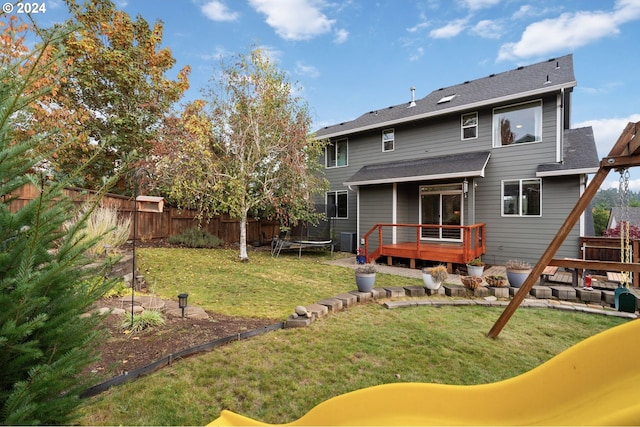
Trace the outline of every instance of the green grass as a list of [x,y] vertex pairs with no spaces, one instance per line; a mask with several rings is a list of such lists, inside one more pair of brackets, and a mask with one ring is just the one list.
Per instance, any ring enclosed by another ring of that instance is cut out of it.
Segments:
[[[280,330],[218,348],[210,352],[180,361],[151,375],[113,389],[87,400],[80,410],[82,425],[203,425],[218,417],[223,408],[271,423],[284,423],[298,418],[319,403],[333,396],[372,385],[396,382],[433,382],[453,384],[475,384],[499,381],[530,370],[584,338],[624,322],[618,318],[546,309],[518,309],[496,340],[487,338],[486,334],[503,310],[496,308],[472,306],[435,308],[426,306],[389,310],[376,303],[355,306],[312,323],[309,328]],[[150,269],[145,274],[157,293],[171,297],[185,291],[196,295],[194,303],[225,314],[264,316],[275,319],[288,315],[296,304],[305,304],[355,288],[352,270],[321,264],[325,257],[282,256],[274,260],[268,254],[254,254],[249,264],[236,262],[234,251],[144,249],[141,253],[141,267]],[[417,284],[416,280],[378,274],[377,285]],[[265,308],[263,299],[269,297],[271,302]],[[177,281],[190,287],[176,286]]]
[[[323,264],[331,257],[327,254],[305,254],[300,258],[295,254],[282,254],[277,258],[272,258],[269,252],[255,252],[250,254],[250,262],[246,263],[238,261],[238,252],[233,250],[183,249],[162,249],[139,249],[139,264],[151,291],[166,299],[176,299],[179,293],[185,292],[189,294],[189,303],[227,315],[269,318],[283,320],[292,313],[296,305],[307,305],[328,297],[356,289],[353,269]],[[378,273],[375,286],[391,286],[418,285],[422,283],[421,279],[404,278]]]

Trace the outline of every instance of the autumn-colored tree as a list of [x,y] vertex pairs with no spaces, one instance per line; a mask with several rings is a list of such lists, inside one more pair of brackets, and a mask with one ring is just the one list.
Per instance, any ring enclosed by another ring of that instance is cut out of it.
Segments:
[[139,15],[134,21],[124,12],[117,9],[111,0],[94,0],[79,6],[75,0],[66,0],[71,16],[69,24],[74,30],[65,38],[61,52],[64,60],[54,69],[49,82],[52,86],[51,94],[39,103],[34,115],[34,132],[52,136],[40,148],[41,152],[52,152],[51,165],[61,178],[67,176],[94,155],[98,158],[74,184],[95,190],[119,169],[128,167],[124,160],[133,161],[146,155],[164,117],[188,87],[189,67],[184,67],[173,81],[165,75],[176,63],[169,49],[161,47],[163,30],[162,22],[157,21],[152,27]]
[[240,260],[248,260],[246,241],[246,226],[248,214],[276,216],[284,224],[294,223],[301,219],[319,218],[312,204],[313,195],[324,191],[326,184],[318,161],[326,142],[313,140],[309,135],[310,119],[307,107],[282,72],[275,67],[263,50],[255,47],[248,55],[236,55],[230,62],[224,63],[214,86],[209,89],[206,101],[199,100],[187,106],[179,120],[179,128],[171,135],[181,143],[171,148],[157,165],[156,173],[160,181],[165,183],[170,198],[185,207],[197,208],[205,217],[227,212],[232,217],[240,220]]

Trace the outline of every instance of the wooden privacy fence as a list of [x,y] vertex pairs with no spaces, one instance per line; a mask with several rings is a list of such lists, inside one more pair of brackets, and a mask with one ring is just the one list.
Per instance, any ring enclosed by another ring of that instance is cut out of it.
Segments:
[[[179,234],[187,229],[200,225],[204,229],[217,236],[227,244],[239,242],[240,230],[240,221],[225,215],[212,218],[208,220],[199,221],[195,210],[182,210],[165,205],[161,212],[153,208],[152,203],[146,202],[141,202],[139,197],[137,212],[137,239],[144,240],[162,239]],[[277,236],[279,232],[279,225],[275,222],[250,218],[247,222],[247,243],[252,244],[263,244],[271,242],[272,237]],[[120,217],[131,218],[134,210],[133,197],[129,197],[112,194],[106,194],[102,199],[102,206],[116,208]],[[29,184],[22,187],[11,194],[13,198],[9,204],[10,211],[15,212],[25,206],[32,200],[38,197],[38,189],[34,186]],[[94,197],[96,193],[88,190],[73,188],[64,189],[64,195],[70,198],[77,205],[81,205]],[[133,238],[133,225],[130,230],[129,239]]]
[[[615,262],[621,262],[621,244],[620,237],[580,237],[580,258],[586,260],[593,260]],[[631,263],[637,264],[640,260],[640,240],[630,239],[631,259]],[[636,272],[632,272],[633,283],[636,287],[640,285],[640,273]]]

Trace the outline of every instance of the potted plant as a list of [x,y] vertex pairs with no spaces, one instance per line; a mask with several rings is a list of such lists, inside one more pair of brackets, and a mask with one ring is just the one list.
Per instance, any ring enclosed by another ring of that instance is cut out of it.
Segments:
[[507,278],[504,276],[496,274],[497,275],[491,275],[484,277],[485,280],[489,286],[494,287],[502,287],[506,286],[507,282]]
[[423,281],[426,288],[431,290],[435,290],[439,289],[443,281],[447,279],[448,275],[447,268],[443,265],[437,265],[439,266],[423,268],[422,273]]
[[506,264],[506,270],[507,278],[509,282],[512,287],[520,288],[523,284],[526,279],[532,271],[531,265],[525,261],[517,260],[509,260]]
[[475,258],[471,259],[467,264],[467,271],[469,276],[482,277],[482,275],[484,268],[484,263],[479,256]]
[[460,278],[465,288],[472,290],[476,289],[481,285],[483,281],[483,277],[471,276],[461,276]]
[[355,274],[356,284],[359,292],[370,292],[373,288],[375,283],[376,271],[375,266],[371,264],[365,264],[363,265],[359,265],[355,270]]

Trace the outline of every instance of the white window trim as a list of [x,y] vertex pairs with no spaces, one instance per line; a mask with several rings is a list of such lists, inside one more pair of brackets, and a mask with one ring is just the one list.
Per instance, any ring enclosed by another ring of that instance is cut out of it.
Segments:
[[[528,101],[514,104],[499,106],[501,107],[495,107],[492,112],[492,120],[491,124],[492,130],[492,144],[493,148],[500,148],[533,144],[543,142],[542,133],[544,126],[544,104],[542,99],[536,99]],[[539,104],[540,108],[540,118],[539,129],[536,130],[540,133],[540,138],[539,140],[523,143],[504,145],[498,140],[498,135],[496,135],[496,110],[500,110],[522,106],[529,104]]]
[[[395,132],[394,128],[388,128],[390,129],[386,129],[382,130],[382,137],[381,135],[382,143],[381,141],[382,152],[393,152],[395,149]],[[388,150],[385,149],[385,141],[384,137],[386,131],[392,133],[393,137],[392,142],[393,148]]]
[[[343,167],[347,167],[349,162],[349,149],[348,138],[339,138],[341,139],[334,140],[329,144],[325,147],[325,169],[330,169]],[[343,165],[338,165],[337,144],[343,141],[346,143],[346,163]],[[336,166],[328,166],[329,160],[328,151],[330,147],[333,147],[336,157]]]
[[[543,208],[542,185],[542,178],[524,178],[522,179],[506,179],[501,181],[500,213],[502,217],[514,217],[531,218],[542,217]],[[540,190],[540,198],[539,202],[540,206],[540,213],[537,215],[524,215],[522,212],[522,187],[524,181],[538,181]],[[519,186],[518,192],[519,202],[519,212],[515,214],[505,214],[504,209],[504,184],[507,182],[518,182]]]
[[[478,112],[471,112],[473,113],[469,113],[461,114],[461,140],[466,140],[477,139],[478,137],[478,129],[479,125],[478,120]],[[465,116],[469,116],[471,115],[475,115],[475,125],[471,126],[465,126],[464,123],[464,118]],[[472,128],[472,127],[476,129],[475,136],[473,137],[465,138],[464,134],[464,130],[468,128]]]
[[336,216],[338,213],[337,203],[338,199],[338,194],[345,194],[347,199],[346,204],[346,215],[345,217],[341,217],[337,216],[330,217],[330,219],[349,219],[349,206],[348,202],[349,198],[347,190],[338,190],[334,191],[327,191],[325,194],[325,206],[328,206],[328,198],[331,193],[335,196],[336,204]]

